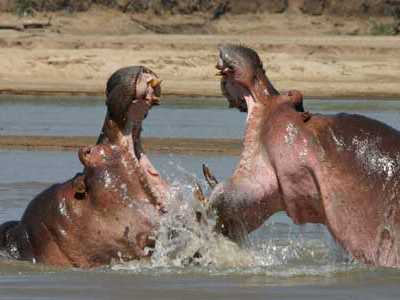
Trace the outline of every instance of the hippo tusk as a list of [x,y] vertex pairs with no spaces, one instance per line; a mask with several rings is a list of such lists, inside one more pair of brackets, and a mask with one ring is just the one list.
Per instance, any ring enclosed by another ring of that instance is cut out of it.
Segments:
[[153,88],[154,88],[160,85],[163,81],[162,79],[151,79],[149,82],[150,86]]
[[204,164],[202,165],[203,171],[203,173],[206,180],[211,188],[214,189],[215,187],[218,183],[218,181],[212,173],[206,164]]
[[203,191],[201,187],[197,182],[194,187],[193,192],[194,196],[204,205],[207,205],[209,201],[209,199],[205,196]]
[[153,105],[159,105],[159,103],[161,100],[161,98],[159,97],[154,96],[153,99]]
[[152,96],[152,97],[150,96],[148,97],[146,97],[146,101],[148,101],[148,102],[151,106],[155,106],[160,104],[161,97],[160,99],[160,97]]
[[[193,194],[196,199],[201,202],[201,204],[205,207],[207,207],[209,203],[209,199],[205,196],[203,191],[199,184],[197,183],[196,183],[193,190]],[[197,222],[201,224],[207,224],[202,212],[196,210],[195,213]]]

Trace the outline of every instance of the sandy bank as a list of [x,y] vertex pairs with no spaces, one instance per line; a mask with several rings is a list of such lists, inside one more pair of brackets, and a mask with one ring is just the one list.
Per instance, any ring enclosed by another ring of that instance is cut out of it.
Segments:
[[[259,52],[265,64],[269,76],[279,90],[296,89],[301,90],[306,97],[337,97],[400,98],[400,37],[386,37],[337,35],[345,32],[332,32],[336,28],[356,29],[355,21],[335,20],[289,16],[281,16],[233,19],[224,19],[213,25],[217,30],[216,34],[198,35],[167,35],[153,34],[137,26],[127,30],[127,16],[114,16],[109,26],[101,32],[98,15],[79,15],[74,23],[73,17],[65,17],[52,21],[55,25],[49,29],[41,30],[12,31],[0,30],[0,93],[29,94],[103,95],[106,79],[118,68],[129,65],[146,65],[164,79],[163,88],[164,95],[196,96],[220,96],[219,82],[214,76],[214,65],[218,51],[218,46],[227,43],[241,43],[252,47]],[[86,29],[79,29],[80,21],[84,25]]]

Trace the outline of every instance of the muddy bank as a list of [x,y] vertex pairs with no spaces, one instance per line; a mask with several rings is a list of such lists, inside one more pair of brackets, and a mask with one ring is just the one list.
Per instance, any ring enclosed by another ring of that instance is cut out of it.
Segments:
[[[242,150],[242,140],[238,139],[207,139],[185,138],[143,138],[143,146],[147,153],[154,154],[158,154],[175,153],[179,154],[204,156],[208,155],[239,156]],[[0,136],[0,149],[13,150],[55,151],[69,151],[76,152],[84,145],[96,143],[97,137],[88,137],[80,136],[72,137],[50,136]]]

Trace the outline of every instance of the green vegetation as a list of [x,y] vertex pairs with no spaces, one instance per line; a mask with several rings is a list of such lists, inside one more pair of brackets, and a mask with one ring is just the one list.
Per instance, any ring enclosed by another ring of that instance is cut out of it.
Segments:
[[374,35],[384,36],[393,35],[400,35],[400,6],[396,6],[398,7],[393,7],[393,12],[392,10],[393,16],[393,20],[391,23],[387,24],[377,24],[375,23],[371,30],[371,34]]
[[21,16],[33,16],[34,14],[33,4],[33,0],[18,0],[17,3],[16,9],[16,13]]
[[371,32],[372,35],[381,36],[388,36],[393,35],[392,28],[393,27],[392,24],[377,24],[372,27]]

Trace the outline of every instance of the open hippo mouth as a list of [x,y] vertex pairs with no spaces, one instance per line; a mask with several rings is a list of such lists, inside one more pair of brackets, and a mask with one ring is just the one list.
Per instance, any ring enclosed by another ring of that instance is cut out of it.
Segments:
[[155,100],[158,105],[160,97],[156,96],[153,98],[146,98],[145,101],[148,109],[145,113],[143,118],[135,119],[133,120],[131,129],[123,135],[123,141],[127,144],[128,150],[132,155],[132,159],[136,162],[138,167],[137,170],[142,187],[144,188],[149,196],[149,200],[160,209],[163,214],[166,210],[166,198],[167,186],[156,169],[145,154],[142,148],[142,141],[141,136],[143,119],[147,116],[150,108],[154,105]]
[[219,57],[218,62],[215,66],[218,71],[215,75],[221,77],[221,89],[222,93],[227,99],[229,103],[229,108],[233,108],[235,107],[241,112],[247,112],[248,110],[246,101],[244,96],[246,91],[236,83],[233,78],[234,74],[232,73],[234,72],[232,68],[224,66],[224,64],[221,58]]
[[[152,107],[159,104],[161,93],[161,85],[162,80],[157,77],[156,74],[146,67],[141,66],[137,67],[128,67],[119,70],[111,76],[107,83],[107,100],[106,102],[108,110],[105,126],[105,136],[109,139],[112,144],[121,144],[130,154],[135,166],[135,171],[139,176],[140,185],[145,189],[150,201],[160,207],[165,207],[167,186],[159,174],[145,154],[142,148],[141,134],[143,121],[147,116]],[[121,134],[116,134],[111,122],[115,122],[119,129],[117,130]],[[100,137],[99,142],[104,142]]]
[[[275,96],[280,94],[273,86],[265,74],[262,62],[259,56],[254,50],[242,45],[225,45],[219,49],[219,55],[215,66],[218,71],[215,76],[221,76],[221,86],[222,94],[226,97],[229,102],[229,107],[236,107],[242,112],[247,112],[250,116],[255,102],[270,96]],[[263,88],[261,91],[260,87],[260,83]]]
[[225,75],[222,75],[221,82],[221,89],[223,96],[225,96],[229,102],[229,107],[231,108],[235,107],[241,112],[248,112],[247,104],[243,93],[241,93],[240,89],[236,87],[235,86]]
[[219,55],[215,66],[218,71],[215,76],[221,76],[221,89],[224,96],[228,99],[230,107],[236,107],[242,112],[248,112],[252,109],[248,105],[253,103],[255,99],[250,91],[254,84],[254,80],[257,76],[257,74],[263,65],[257,53],[253,50],[242,45],[235,45],[229,44],[219,48]]

